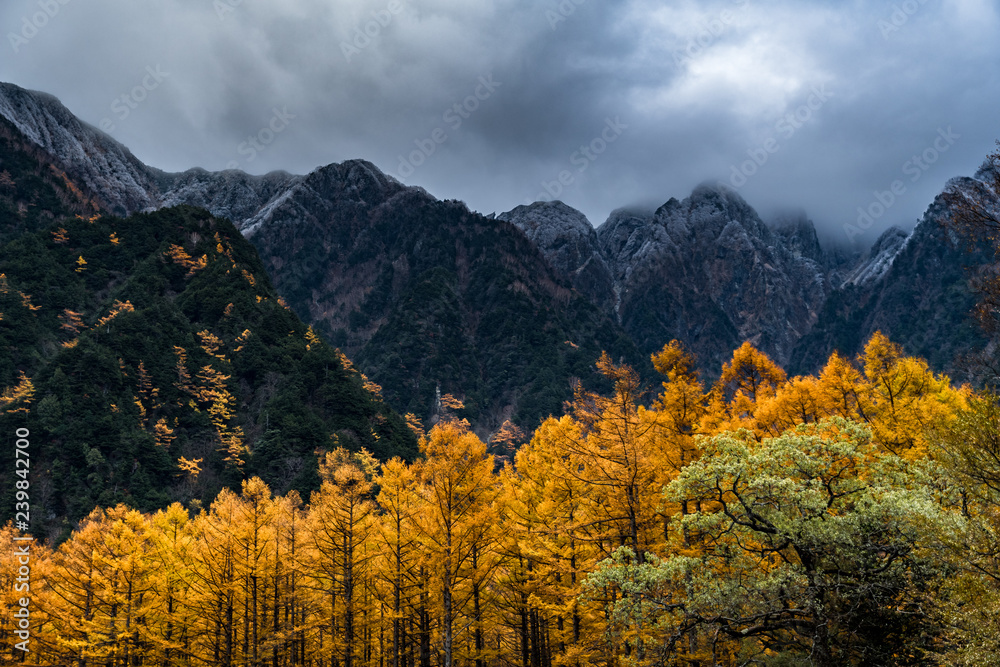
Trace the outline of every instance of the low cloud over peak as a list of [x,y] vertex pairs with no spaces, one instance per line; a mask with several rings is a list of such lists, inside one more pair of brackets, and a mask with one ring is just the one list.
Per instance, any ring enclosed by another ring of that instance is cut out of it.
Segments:
[[[993,73],[999,56],[997,5],[986,1],[844,3],[738,0],[662,4],[648,0],[495,0],[473,3],[457,0],[167,0],[156,4],[87,0],[10,0],[0,10],[7,54],[0,61],[0,79],[54,94],[82,119],[109,132],[145,162],[169,170],[235,166],[255,174],[280,168],[299,173],[348,158],[365,158],[403,181],[486,212],[507,210],[551,193],[599,224],[615,207],[685,196],[700,181],[722,181],[762,211],[801,206],[829,234],[840,234],[898,181],[903,189],[864,232],[872,239],[894,223],[909,228],[950,177],[973,173],[999,134],[1000,84]],[[277,113],[284,117],[280,132],[270,128]],[[942,151],[941,131],[956,138]],[[255,140],[261,149],[240,151]]]

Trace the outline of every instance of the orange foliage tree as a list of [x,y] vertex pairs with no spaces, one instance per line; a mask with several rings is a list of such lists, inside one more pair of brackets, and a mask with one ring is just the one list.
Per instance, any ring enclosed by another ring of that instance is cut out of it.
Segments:
[[[34,629],[38,649],[31,658],[39,665],[241,665],[369,667],[435,667],[505,665],[540,667],[599,663],[727,664],[736,654],[712,642],[720,623],[703,604],[695,617],[688,596],[711,583],[698,568],[678,569],[667,579],[642,583],[658,597],[636,602],[638,573],[656,574],[661,563],[701,563],[719,573],[767,578],[768,566],[739,551],[767,544],[767,559],[783,555],[782,542],[762,533],[718,530],[727,508],[737,518],[736,492],[770,498],[753,478],[733,477],[735,469],[778,476],[786,462],[777,458],[760,467],[739,461],[768,452],[791,458],[800,442],[785,435],[797,428],[829,429],[830,418],[847,420],[857,437],[809,440],[819,462],[832,441],[853,462],[852,447],[864,455],[850,471],[852,479],[866,480],[868,461],[924,462],[937,432],[950,425],[970,395],[877,333],[855,361],[834,353],[817,375],[788,378],[782,369],[748,343],[738,349],[709,389],[681,344],[673,340],[651,358],[663,381],[651,396],[635,372],[603,355],[596,365],[614,388],[607,396],[578,388],[563,417],[549,417],[528,438],[509,422],[487,444],[456,416],[462,402],[442,395],[439,421],[428,432],[412,414],[407,420],[420,438],[420,460],[377,462],[366,452],[319,452],[321,485],[305,505],[295,492],[279,498],[257,477],[219,494],[207,509],[192,511],[176,504],[149,516],[121,506],[92,512],[53,553],[37,547]],[[186,349],[177,347],[176,384],[188,404],[209,414],[220,450],[239,466],[243,435],[233,421],[226,341],[205,330],[198,337],[209,363],[192,373]],[[135,396],[140,423],[166,448],[174,432],[161,413],[159,390],[140,361]],[[24,376],[0,398],[1,409],[17,410],[33,398],[30,380]],[[678,641],[664,643],[648,604],[669,604]],[[194,481],[203,459],[180,459],[180,467]],[[0,582],[9,582],[14,561],[0,553]],[[185,265],[198,262],[174,247],[170,258]],[[71,335],[80,324],[68,310],[62,319]],[[736,490],[714,493],[711,480],[724,480]],[[0,531],[0,546],[10,543],[12,530]],[[102,326],[128,308],[121,303]],[[0,636],[4,659],[13,654]]]

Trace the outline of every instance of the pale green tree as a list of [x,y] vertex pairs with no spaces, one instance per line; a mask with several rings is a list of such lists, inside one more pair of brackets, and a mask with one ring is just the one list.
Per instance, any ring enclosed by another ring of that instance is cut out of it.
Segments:
[[[820,667],[844,664],[915,664],[923,661],[933,634],[922,604],[939,584],[931,544],[946,513],[938,499],[934,463],[913,463],[875,446],[866,427],[837,417],[760,441],[749,431],[723,434],[703,442],[703,452],[665,491],[668,500],[697,499],[700,510],[674,519],[695,544],[684,552],[680,543],[672,554],[637,563],[625,549],[603,563],[587,582],[597,592],[612,584],[623,594],[611,610],[614,630],[625,635],[644,633],[645,662],[669,664],[683,656],[691,664],[745,664],[748,659],[800,660]],[[685,655],[688,634],[707,631],[714,639],[701,656]]]

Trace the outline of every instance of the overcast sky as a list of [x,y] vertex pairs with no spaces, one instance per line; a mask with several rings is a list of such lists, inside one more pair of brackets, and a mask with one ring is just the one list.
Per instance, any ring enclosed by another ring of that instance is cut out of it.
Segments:
[[845,224],[857,225],[860,207],[873,216],[852,234],[867,245],[891,223],[910,228],[949,177],[973,173],[1000,135],[1000,22],[994,0],[793,1],[725,0],[706,2],[631,0],[30,0],[4,0],[0,12],[4,38],[0,80],[55,94],[81,119],[106,129],[146,163],[169,171],[236,166],[254,174],[280,169],[298,173],[350,158],[365,158],[401,180],[487,213],[554,196],[585,212],[596,226],[615,208],[632,205],[657,206],[673,196],[683,198],[701,181],[722,181],[737,190],[766,218],[780,209],[803,209],[830,236],[846,240]]

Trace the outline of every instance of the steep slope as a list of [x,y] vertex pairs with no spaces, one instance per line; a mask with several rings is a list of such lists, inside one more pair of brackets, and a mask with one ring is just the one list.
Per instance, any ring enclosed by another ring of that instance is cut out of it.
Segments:
[[697,356],[701,367],[714,373],[741,342],[748,340],[782,364],[786,363],[797,340],[811,329],[828,290],[824,269],[809,257],[789,251],[738,194],[722,187],[700,186],[682,203],[673,198],[652,214],[617,211],[597,230],[599,241],[614,275],[619,295],[618,313],[621,323],[642,351],[649,353],[673,338],[683,340]]
[[861,264],[842,287],[829,296],[815,329],[801,340],[793,353],[790,368],[795,372],[811,372],[823,363],[833,349],[849,357],[858,354],[868,337],[878,329],[902,346],[907,354],[924,357],[935,368],[961,380],[968,379],[961,357],[984,347],[988,341],[969,316],[977,298],[968,284],[973,270],[991,259],[982,249],[969,254],[941,225],[949,213],[943,198],[938,196],[909,236],[897,229],[889,229],[876,241],[866,261]]
[[881,234],[872,247],[844,278],[842,285],[850,285],[863,288],[876,283],[888,272],[896,258],[902,250],[910,236],[900,228],[893,226]]
[[[306,492],[318,486],[316,454],[336,446],[366,447],[381,457],[416,455],[415,439],[400,417],[391,411],[341,353],[325,344],[280,302],[254,249],[229,222],[187,206],[122,219],[112,216],[56,217],[35,231],[26,231],[0,248],[0,377],[0,428],[9,433],[24,427],[31,432],[32,508],[37,532],[60,533],[62,518],[77,519],[93,507],[125,502],[146,510],[177,500],[211,500],[223,485],[237,485],[246,475],[261,474],[277,491],[296,488]],[[6,450],[0,484],[4,508],[0,521],[11,517],[14,467],[13,448]]]
[[[387,398],[398,408],[433,418],[439,388],[466,398],[469,417],[485,432],[512,415],[526,425],[559,408],[573,378],[588,376],[591,360],[604,347],[648,367],[648,355],[674,337],[683,340],[698,355],[700,368],[713,373],[745,339],[794,370],[810,371],[835,348],[852,354],[876,327],[908,341],[908,353],[923,354],[949,371],[958,352],[983,343],[963,322],[972,298],[960,275],[970,260],[927,227],[908,236],[898,229],[885,233],[864,257],[822,247],[805,214],[790,214],[768,225],[733,191],[703,186],[682,202],[672,199],[655,212],[618,209],[596,232],[583,215],[558,201],[521,206],[492,220],[473,214],[458,202],[440,202],[418,188],[407,188],[361,160],[325,167],[303,177],[280,172],[255,177],[235,170],[214,173],[196,169],[173,175],[145,166],[114,140],[78,120],[53,97],[0,83],[0,131],[34,144],[40,162],[16,167],[26,176],[10,177],[25,194],[16,202],[8,196],[11,186],[0,177],[0,205],[8,238],[52,218],[38,202],[62,201],[60,214],[89,215],[96,209],[126,212],[190,203],[230,219],[261,251],[278,288],[298,314],[342,347],[385,388]],[[55,170],[38,171],[49,155]]]
[[239,226],[252,217],[274,197],[282,193],[299,178],[281,171],[257,177],[237,170],[216,172],[194,169],[178,174],[167,173],[144,164],[121,144],[103,132],[79,120],[54,97],[45,93],[26,90],[12,84],[0,83],[0,118],[13,125],[21,135],[51,157],[53,163],[83,189],[95,194],[102,208],[119,215],[185,204],[199,206],[218,216],[227,217]]
[[472,214],[461,203],[436,201],[420,189],[406,188],[367,163],[357,161],[318,169],[305,177],[278,172],[258,177],[233,170],[216,173],[195,169],[172,175],[142,165],[122,145],[75,118],[53,97],[5,84],[0,90],[0,115],[8,118],[75,179],[99,194],[103,208],[123,213],[189,203],[230,219],[262,250],[278,288],[296,311],[346,350],[375,379],[385,385],[386,397],[397,406],[430,418],[435,414],[438,389],[464,397],[469,408],[464,412],[485,432],[511,417],[533,426],[539,418],[560,410],[574,377],[593,377],[592,362],[606,348],[648,367],[612,321],[570,290],[574,280],[561,278],[513,225]]
[[246,228],[280,291],[294,309],[345,350],[384,390],[388,401],[400,410],[434,417],[437,392],[452,393],[465,401],[467,417],[484,433],[496,428],[508,417],[532,429],[541,417],[560,412],[562,403],[571,396],[571,378],[594,379],[593,363],[603,348],[643,365],[619,328],[554,272],[537,248],[513,224],[475,214],[458,201],[437,201],[421,189],[404,187],[365,161],[351,161],[317,170],[298,183],[275,205],[267,208]]
[[831,264],[837,265],[838,258],[824,249],[821,245],[814,225],[804,212],[796,212],[782,215],[771,221],[768,226],[785,247],[795,255],[811,259],[819,265],[825,267]]
[[68,110],[53,96],[37,91],[28,91],[9,83],[0,83],[0,114],[15,126],[27,139],[58,159],[60,168],[100,197],[105,208],[117,214],[125,214],[154,207],[159,203],[156,196],[155,172],[136,158],[122,145],[97,129],[81,121]]
[[522,205],[497,217],[513,224],[519,229],[536,245],[559,275],[605,313],[613,309],[615,302],[615,284],[609,268],[601,251],[596,231],[588,219],[580,212],[559,201],[549,202],[536,202],[530,205]]
[[96,195],[73,181],[63,172],[56,167],[52,156],[30,141],[12,124],[0,116],[0,245],[13,239],[25,231],[32,231],[58,217],[81,215],[89,217],[100,211]]
[[866,254],[856,248],[837,244],[832,238],[822,242],[813,223],[803,210],[781,214],[768,221],[768,225],[781,242],[793,255],[814,261],[822,270],[831,289],[842,284],[864,261]]

